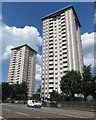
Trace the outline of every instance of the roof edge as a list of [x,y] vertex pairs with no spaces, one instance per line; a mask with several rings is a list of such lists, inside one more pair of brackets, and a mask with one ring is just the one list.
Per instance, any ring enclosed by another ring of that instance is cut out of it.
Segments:
[[20,45],[12,48],[10,49],[12,50],[25,46],[29,47],[29,48],[37,53],[39,53],[37,51],[25,43],[25,44]]
[[78,18],[75,10],[73,4],[72,4],[68,6],[56,11],[49,14],[41,18],[42,21],[47,18],[55,14],[60,12],[61,11],[66,10],[70,8],[72,8],[76,17],[78,22],[81,28],[81,25]]

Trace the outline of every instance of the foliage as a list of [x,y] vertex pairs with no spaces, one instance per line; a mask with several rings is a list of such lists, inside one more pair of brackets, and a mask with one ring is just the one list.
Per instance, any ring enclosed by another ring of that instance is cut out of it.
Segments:
[[40,94],[41,92],[41,87],[40,85],[36,92],[36,94]]
[[34,93],[30,99],[35,100],[40,100],[41,87],[40,85],[39,87],[36,91],[36,93],[35,95]]
[[81,92],[84,96],[84,100],[86,101],[87,96],[90,95],[91,95],[95,98],[96,97],[95,93],[96,89],[96,80],[95,82],[96,78],[96,77],[93,77],[91,73],[91,65],[87,66],[84,66],[83,70],[82,79],[83,77],[82,82],[82,87]]
[[40,100],[40,94],[32,94],[34,95],[30,98],[33,100]]
[[27,94],[28,90],[27,87],[26,82],[22,82],[21,84],[13,84],[11,85],[7,83],[2,83],[2,100],[7,100],[7,98],[9,98],[17,100],[23,100],[27,99]]
[[77,93],[77,94],[81,92],[81,75],[79,71],[76,71],[72,70],[70,71],[69,71],[62,77],[60,82],[60,86],[62,93],[66,95],[67,96],[72,96],[74,99],[74,94]]
[[57,102],[61,101],[61,96],[57,91],[53,90],[50,95],[50,100],[53,101],[57,101]]

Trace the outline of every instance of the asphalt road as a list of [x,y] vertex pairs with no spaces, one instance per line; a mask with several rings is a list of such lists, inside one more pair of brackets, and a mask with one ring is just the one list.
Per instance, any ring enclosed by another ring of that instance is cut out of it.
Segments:
[[60,113],[59,111],[57,115],[57,112],[56,114],[51,111],[51,112],[46,111],[42,110],[44,108],[39,109],[41,108],[30,108],[25,105],[10,104],[3,104],[2,107],[2,113],[4,120],[23,120],[21,119],[28,120],[88,120],[90,119],[76,118],[74,116],[72,117],[71,118],[69,114],[69,117],[67,113],[67,116],[65,115],[58,114]]

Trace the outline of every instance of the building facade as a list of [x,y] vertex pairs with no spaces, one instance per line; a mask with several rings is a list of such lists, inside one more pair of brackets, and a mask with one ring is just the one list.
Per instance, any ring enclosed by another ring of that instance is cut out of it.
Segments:
[[73,69],[74,70],[80,71],[80,73],[82,73],[83,65],[82,47],[81,43],[80,32],[80,28],[81,26],[75,11],[73,6],[69,6],[59,11],[53,13],[49,15],[42,18],[43,24],[43,31],[42,50],[42,64],[41,81],[42,79],[41,86],[41,97],[46,97],[50,98],[50,93],[54,90],[58,91],[60,94],[60,85],[61,77],[68,71]]
[[7,82],[10,84],[14,84],[18,83],[19,84],[23,82],[24,80],[27,84],[28,90],[28,96],[31,97],[34,92],[35,86],[35,77],[36,61],[36,55],[37,51],[36,51],[32,48],[26,44],[25,44],[18,46],[11,49],[10,65],[9,66],[8,78]]

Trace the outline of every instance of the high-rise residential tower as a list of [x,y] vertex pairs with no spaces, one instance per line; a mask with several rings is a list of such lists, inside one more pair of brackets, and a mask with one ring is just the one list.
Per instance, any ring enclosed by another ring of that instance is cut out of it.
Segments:
[[23,82],[23,81],[27,82],[28,90],[28,96],[31,97],[34,92],[35,86],[35,77],[36,61],[36,55],[37,51],[36,51],[32,48],[26,44],[25,44],[18,46],[11,49],[10,65],[9,66],[8,78],[7,82],[10,84],[14,84],[19,83],[19,84]]
[[80,71],[80,73],[82,73],[83,65],[82,47],[81,43],[80,32],[80,28],[81,26],[75,11],[73,6],[70,6],[58,11],[57,11],[42,18],[43,24],[43,31],[42,50],[42,71],[41,80],[42,78],[41,87],[41,97],[50,97],[50,93],[54,90],[58,91],[60,94],[60,85],[61,77],[68,71],[73,69],[74,70]]

